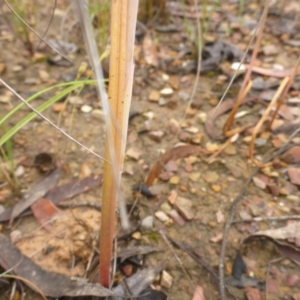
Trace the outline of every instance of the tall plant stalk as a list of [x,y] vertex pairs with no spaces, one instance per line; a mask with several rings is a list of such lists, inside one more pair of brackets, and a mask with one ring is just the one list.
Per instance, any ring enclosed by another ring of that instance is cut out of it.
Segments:
[[[131,99],[134,67],[133,60],[135,29],[137,16],[138,0],[120,0],[111,2],[111,47],[109,77],[109,100],[111,112],[109,122],[110,132],[111,136],[106,137],[105,151],[104,176],[102,195],[102,212],[100,238],[100,254],[99,283],[108,288],[110,284],[110,269],[112,257],[113,245],[116,229],[116,217],[115,219],[117,201],[120,201],[120,183],[124,157],[128,124],[129,111]],[[111,146],[114,148],[114,158],[112,155]],[[111,139],[113,144],[111,145]]]

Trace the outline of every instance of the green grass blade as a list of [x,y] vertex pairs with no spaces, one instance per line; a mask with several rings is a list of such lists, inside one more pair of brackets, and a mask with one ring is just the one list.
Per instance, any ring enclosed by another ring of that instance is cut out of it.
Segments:
[[[31,112],[12,128],[3,135],[0,139],[0,146],[1,146],[5,143],[25,125],[37,116],[36,112]],[[54,96],[48,100],[40,106],[37,109],[38,112],[42,112],[53,104],[67,95],[79,87],[83,84],[84,84],[84,80],[82,83],[76,84],[73,83],[73,85],[65,89],[58,94]]]
[[[76,85],[76,88],[82,86],[86,84],[94,84],[95,82],[95,80],[85,80],[81,81],[75,81],[57,84],[58,85],[54,85],[43,90],[38,92],[30,97],[25,101],[30,102],[36,99],[43,94],[48,92],[54,89],[58,88],[72,85]],[[0,126],[5,123],[8,119],[25,105],[23,102],[22,102],[9,112],[2,118],[0,120]]]

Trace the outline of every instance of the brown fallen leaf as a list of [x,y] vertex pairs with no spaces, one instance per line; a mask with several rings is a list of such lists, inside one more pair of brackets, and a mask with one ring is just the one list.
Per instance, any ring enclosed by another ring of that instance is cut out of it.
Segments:
[[172,160],[177,160],[177,159],[192,155],[196,155],[202,153],[206,153],[206,151],[200,147],[199,146],[189,145],[183,145],[185,146],[180,146],[173,148],[169,150],[160,157],[158,161],[152,168],[149,174],[145,183],[149,187],[153,184],[155,180],[159,175],[161,171],[163,166]]
[[11,214],[10,223],[10,225],[17,216],[28,208],[39,199],[43,197],[49,190],[55,186],[60,178],[62,173],[60,168],[56,169],[50,173],[43,179],[38,183],[31,188],[29,192],[25,195],[21,201],[20,201],[14,206]]
[[53,204],[53,202],[48,199],[44,198],[42,198],[38,200],[31,206],[31,209],[36,219],[38,220],[42,227],[44,227],[47,231],[51,232],[52,228],[50,221],[54,219],[59,213],[59,209]]
[[[54,188],[49,191],[45,196],[45,198],[49,199],[55,204],[59,204],[60,201],[69,199],[77,195],[87,191],[97,186],[102,184],[103,178],[102,174],[98,175],[94,175],[87,177],[83,179],[73,181]],[[0,216],[0,222],[7,221],[11,218],[13,207],[12,207],[5,210]],[[32,211],[28,209],[22,213],[21,213],[20,217],[31,215]]]
[[244,240],[242,244],[246,243],[254,239],[259,238],[267,239],[274,243],[277,248],[281,254],[294,262],[300,266],[300,249],[295,243],[299,235],[300,227],[300,222],[294,222],[286,226],[275,229],[259,231],[251,235]]
[[71,297],[86,296],[106,297],[114,295],[114,293],[98,284],[94,284],[88,283],[84,280],[73,280],[67,276],[56,273],[46,271],[38,266],[27,257],[21,254],[21,253],[16,247],[12,245],[4,235],[0,233],[0,264],[3,269],[8,270],[16,275],[26,279],[29,282],[33,284],[28,287],[37,286],[44,295],[49,297],[58,298],[65,296]]

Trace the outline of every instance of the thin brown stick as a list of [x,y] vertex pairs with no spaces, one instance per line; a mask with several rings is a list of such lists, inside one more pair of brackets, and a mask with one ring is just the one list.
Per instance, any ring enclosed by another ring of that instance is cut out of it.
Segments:
[[[238,94],[237,99],[239,100],[243,99],[243,95],[247,86],[251,76],[252,70],[252,66],[253,66],[257,56],[263,33],[263,31],[267,16],[268,12],[269,1],[268,0],[263,11],[258,30],[257,38],[256,39],[253,53],[252,54],[249,66],[246,73],[241,87]],[[231,128],[233,124],[233,119],[231,116],[228,118],[228,122],[226,122],[223,128],[223,132],[226,136],[226,132],[231,129]]]
[[231,111],[223,127],[223,134],[226,136],[230,136],[230,134],[228,134],[232,131],[231,129],[233,125],[234,121],[234,117],[238,109],[243,102],[245,98],[250,90],[252,86],[252,81],[250,80],[247,85],[245,89],[240,93],[238,94],[237,99],[234,106]]
[[269,105],[259,121],[255,127],[252,133],[252,137],[249,148],[249,155],[252,162],[259,168],[267,167],[264,163],[257,161],[254,157],[254,144],[256,137],[256,136],[259,131],[259,130],[267,118],[272,108],[278,100],[284,89],[288,83],[290,79],[289,77],[286,77],[281,83],[277,91]]
[[293,83],[297,73],[297,69],[299,68],[300,64],[300,58],[299,56],[296,65],[296,66],[293,71],[291,75],[290,79],[283,92],[278,102],[278,104],[274,113],[271,119],[267,128],[269,130],[270,130],[273,122],[275,118],[278,113],[279,109],[283,103],[285,99],[287,94],[291,87]]

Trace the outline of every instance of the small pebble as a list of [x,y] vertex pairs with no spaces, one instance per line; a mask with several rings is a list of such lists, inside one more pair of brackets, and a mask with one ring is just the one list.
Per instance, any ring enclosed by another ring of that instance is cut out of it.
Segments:
[[24,175],[25,171],[25,170],[24,166],[20,165],[19,165],[15,171],[15,175],[18,177],[20,177]]
[[136,160],[140,160],[139,159],[141,155],[141,153],[137,148],[133,147],[131,148],[130,148],[126,151],[126,155],[131,158]]
[[168,103],[167,102],[164,98],[160,97],[162,98],[159,98],[158,102],[159,106],[164,106]]
[[87,105],[83,105],[81,108],[81,111],[84,113],[90,113],[91,112],[93,108],[91,106]]
[[132,235],[132,238],[138,240],[140,240],[142,236],[141,233],[142,232],[136,231],[138,232],[134,232]]
[[190,98],[189,94],[184,91],[179,91],[178,94],[179,98],[184,101],[185,101],[189,100],[189,96]]
[[172,95],[174,91],[173,90],[172,88],[165,88],[161,90],[160,93],[161,95],[166,96]]
[[165,287],[166,288],[171,288],[173,279],[171,275],[167,272],[166,271],[162,271],[161,282],[160,281],[161,286]]
[[169,222],[170,218],[162,211],[159,211],[155,212],[156,219],[157,217],[160,221],[165,222]]
[[102,110],[98,109],[94,109],[93,111],[92,109],[91,115],[93,118],[104,122],[105,120],[105,112]]
[[202,112],[198,114],[198,119],[201,124],[204,124],[205,123],[207,118],[207,114],[204,112]]
[[149,95],[148,99],[151,101],[156,102],[160,99],[160,93],[158,91],[154,90],[152,90]]
[[23,67],[20,65],[16,65],[12,67],[12,71],[15,72],[19,72],[23,70]]
[[22,239],[22,235],[21,231],[17,230],[15,230],[11,232],[10,235],[10,240],[12,244],[15,244]]
[[266,145],[267,144],[267,140],[262,138],[258,138],[255,140],[255,144],[257,147],[261,147]]
[[180,178],[177,176],[172,176],[169,181],[170,184],[176,185],[180,182]]
[[146,229],[152,229],[153,227],[154,221],[154,217],[151,215],[150,215],[146,217],[141,221],[141,226]]

